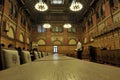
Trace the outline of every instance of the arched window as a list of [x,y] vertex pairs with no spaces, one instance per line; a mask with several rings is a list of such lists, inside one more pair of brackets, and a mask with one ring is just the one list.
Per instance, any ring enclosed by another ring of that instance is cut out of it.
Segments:
[[64,4],[64,0],[51,0],[51,4]]
[[68,44],[71,45],[76,45],[77,43],[75,39],[71,39],[71,41],[70,39]]
[[13,8],[13,15],[16,19],[18,14],[17,11],[17,7],[15,5]]
[[1,0],[0,2],[0,6],[2,4],[3,5],[4,4],[4,0]]
[[101,5],[98,10],[99,19],[101,16],[101,10],[102,12]]
[[84,43],[87,43],[87,38],[85,36],[84,41]]
[[71,33],[75,33],[77,31],[76,28],[77,27],[70,27],[72,28],[68,28],[68,32]]
[[102,10],[103,14],[101,15],[105,15],[105,4],[104,4],[100,7],[102,7]]
[[96,17],[97,19],[100,18],[100,17],[105,15],[105,4],[102,4],[102,5],[98,7],[96,14]]
[[63,27],[59,26],[55,26],[57,27],[52,27],[51,30],[51,32],[57,32],[58,33],[63,32]]
[[46,44],[44,40],[41,39],[38,41],[38,45],[45,45]]
[[13,13],[13,4],[14,3],[10,2],[9,9],[9,14],[12,15]]
[[58,40],[55,40],[53,43],[53,45],[62,45],[62,42]]
[[14,31],[12,27],[10,27],[7,33],[7,36],[13,39],[14,39]]
[[110,2],[110,7],[114,7],[115,5],[119,3],[120,0],[109,0]]
[[96,15],[97,20],[99,17],[99,12],[97,10]]
[[88,22],[88,26],[91,26],[93,23],[92,17],[89,17]]
[[24,38],[22,32],[19,37],[19,40],[22,42],[24,42]]
[[25,26],[26,26],[26,17],[22,15],[21,16],[21,24]]
[[30,42],[29,38],[27,38],[27,44],[31,43]]

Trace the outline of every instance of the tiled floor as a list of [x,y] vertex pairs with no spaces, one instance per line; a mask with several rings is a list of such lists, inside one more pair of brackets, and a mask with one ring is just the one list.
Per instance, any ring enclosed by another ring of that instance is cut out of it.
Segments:
[[0,74],[0,80],[120,80],[120,68],[110,66],[94,63],[88,61],[80,60],[64,56],[55,54],[56,55],[51,55],[35,61],[30,63],[25,64],[21,66],[16,67],[1,71]]

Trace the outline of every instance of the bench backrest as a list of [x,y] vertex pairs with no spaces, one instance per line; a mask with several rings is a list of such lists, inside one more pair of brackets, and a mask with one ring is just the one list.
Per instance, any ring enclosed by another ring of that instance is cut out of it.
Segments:
[[30,53],[29,51],[22,51],[23,56],[21,57],[23,57],[23,61],[24,63],[28,63],[31,62],[31,58]]
[[15,66],[16,66],[20,65],[20,62],[18,52],[17,50],[3,49],[2,49],[1,53],[1,57],[2,67],[3,69],[8,68]]

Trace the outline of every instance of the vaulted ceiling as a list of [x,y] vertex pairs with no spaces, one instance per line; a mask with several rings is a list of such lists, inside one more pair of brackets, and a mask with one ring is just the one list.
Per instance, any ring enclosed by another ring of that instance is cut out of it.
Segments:
[[18,0],[20,4],[24,7],[29,14],[31,18],[35,23],[39,24],[40,22],[51,21],[69,21],[74,23],[77,22],[77,23],[81,21],[84,17],[85,13],[87,12],[90,7],[90,6],[93,2],[95,0],[75,0],[81,2],[83,5],[83,9],[77,12],[74,12],[70,11],[69,7],[70,7],[72,0],[63,0],[64,2],[64,4],[51,4],[51,0],[41,0],[44,1],[48,6],[48,10],[44,12],[40,12],[35,9],[35,7],[34,7],[37,2],[39,2],[39,0]]

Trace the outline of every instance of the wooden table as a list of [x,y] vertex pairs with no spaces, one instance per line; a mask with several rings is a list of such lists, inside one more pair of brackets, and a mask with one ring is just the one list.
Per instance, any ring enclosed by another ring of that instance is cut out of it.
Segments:
[[120,68],[115,67],[111,66],[104,65],[95,63],[82,60],[80,60],[64,56],[55,54],[56,55],[51,55],[35,61],[30,63],[24,64],[17,67],[10,68],[2,71],[0,71],[0,80],[120,80]]

